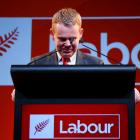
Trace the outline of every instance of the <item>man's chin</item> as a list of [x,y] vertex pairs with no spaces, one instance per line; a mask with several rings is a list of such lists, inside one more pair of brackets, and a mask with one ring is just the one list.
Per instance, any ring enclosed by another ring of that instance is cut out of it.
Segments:
[[71,52],[69,53],[62,53],[62,56],[66,58],[69,58],[75,53]]

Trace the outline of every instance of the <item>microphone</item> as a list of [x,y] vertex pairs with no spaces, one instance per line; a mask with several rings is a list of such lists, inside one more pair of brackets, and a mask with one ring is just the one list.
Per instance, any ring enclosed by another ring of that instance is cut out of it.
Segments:
[[40,59],[44,58],[44,57],[52,55],[52,54],[57,52],[59,51],[55,49],[55,50],[41,56],[40,56],[33,58],[33,60],[29,63],[26,65],[32,65],[32,63],[34,63]]
[[107,58],[108,58],[118,64],[122,65],[124,65],[113,58],[106,55],[102,53],[91,48],[84,44],[82,43],[84,43],[84,39],[82,37],[79,41],[80,44],[85,47],[95,52],[96,52],[101,55]]

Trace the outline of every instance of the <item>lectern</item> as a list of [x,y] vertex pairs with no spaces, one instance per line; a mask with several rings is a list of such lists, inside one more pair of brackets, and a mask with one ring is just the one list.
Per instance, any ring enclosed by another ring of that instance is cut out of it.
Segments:
[[74,140],[89,140],[87,139],[96,140],[104,140],[102,139],[111,140],[135,140],[135,105],[134,96],[135,76],[136,70],[135,66],[131,65],[123,65],[81,66],[43,66],[11,65],[11,74],[16,91],[15,102],[15,112],[14,135],[14,140],[50,140],[59,139],[63,140],[67,139]]

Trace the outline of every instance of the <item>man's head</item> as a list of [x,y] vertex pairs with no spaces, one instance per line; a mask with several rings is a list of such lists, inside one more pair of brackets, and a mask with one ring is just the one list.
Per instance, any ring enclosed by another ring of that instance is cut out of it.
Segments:
[[52,19],[52,25],[51,32],[53,36],[53,40],[54,39],[57,51],[59,52],[62,57],[71,57],[77,50],[80,38],[81,38],[83,33],[83,29],[81,28],[82,24],[82,22],[80,14],[75,10],[70,8],[65,8],[67,9],[62,9],[55,13]]

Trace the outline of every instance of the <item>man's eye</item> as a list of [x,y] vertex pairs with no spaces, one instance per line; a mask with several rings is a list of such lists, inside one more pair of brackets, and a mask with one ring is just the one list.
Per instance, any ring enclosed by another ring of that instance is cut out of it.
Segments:
[[66,40],[66,38],[59,38],[60,41],[65,42]]
[[72,37],[74,38],[70,38],[70,40],[74,40],[72,41],[76,40],[76,37]]
[[67,40],[73,40],[73,41],[77,39],[74,37],[70,38],[59,38],[60,41],[65,42]]

